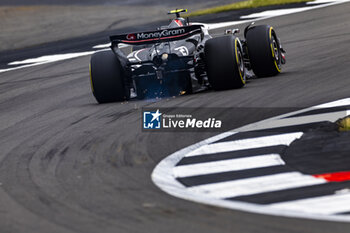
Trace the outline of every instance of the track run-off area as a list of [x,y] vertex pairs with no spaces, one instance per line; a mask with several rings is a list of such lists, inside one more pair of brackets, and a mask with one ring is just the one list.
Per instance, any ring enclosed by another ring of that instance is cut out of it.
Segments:
[[[350,225],[347,221],[348,204],[341,209],[338,200],[343,204],[348,194],[346,181],[337,183],[325,179],[322,172],[303,172],[299,169],[286,168],[290,160],[277,149],[284,149],[306,135],[302,125],[272,131],[266,130],[243,135],[243,127],[266,120],[263,127],[267,128],[276,122],[267,119],[280,119],[281,114],[307,113],[312,106],[318,106],[328,117],[319,113],[294,116],[301,123],[312,123],[318,116],[323,121],[333,121],[347,114],[347,105],[337,101],[349,98],[350,64],[348,53],[350,38],[350,3],[337,1],[327,6],[309,5],[315,9],[289,14],[263,18],[256,23],[273,25],[287,52],[287,63],[278,77],[249,80],[245,88],[220,92],[208,91],[171,98],[144,100],[131,100],[127,102],[97,105],[92,95],[89,84],[89,54],[107,46],[103,45],[90,50],[73,52],[86,54],[54,60],[48,59],[26,61],[20,60],[3,68],[0,74],[0,147],[0,232],[50,232],[54,233],[89,232],[206,232],[291,233],[350,232]],[[215,132],[196,133],[192,132],[141,132],[141,112],[143,107],[152,108],[171,108],[176,107],[237,109],[236,113],[225,119],[234,122],[234,129],[241,129],[236,135],[230,132],[219,138]],[[164,173],[164,179],[177,178],[176,185],[192,195],[194,202],[175,197],[161,190],[152,181],[159,167],[171,154],[209,138],[221,141],[201,149],[186,158],[184,153],[173,161],[174,166]],[[209,186],[201,179],[193,179],[193,169],[186,169],[185,165],[196,166],[203,162],[210,163],[216,162],[208,156],[199,158],[197,152],[203,154],[212,149],[220,153],[226,153],[227,146],[242,149],[243,143],[269,145],[261,151],[235,157],[226,154],[225,162],[216,167],[194,169],[203,176],[210,176],[218,172],[227,172],[238,177],[239,181],[227,181],[231,176],[211,177],[216,186]],[[232,23],[216,25],[211,31],[215,34],[223,33],[226,28],[238,27],[242,31],[250,19],[242,18],[243,24]],[[286,188],[293,189],[293,195],[298,195],[297,189],[303,190],[304,196],[295,199],[284,193]],[[220,182],[224,179],[233,187],[234,193],[226,193]],[[276,195],[263,195],[270,192],[280,193],[281,201],[275,202]],[[245,203],[228,209],[228,203]],[[322,208],[322,202],[335,208]],[[216,202],[221,199],[225,199],[222,205]],[[282,119],[283,123],[294,117]],[[270,187],[271,178],[276,183]],[[332,106],[322,104],[334,102]],[[246,179],[251,179],[248,187]],[[315,207],[312,212],[309,204]]]
[[[212,205],[246,211],[284,216],[350,222],[350,171],[339,171],[328,174],[304,174],[284,161],[281,156],[295,140],[300,139],[306,131],[315,128],[325,122],[334,122],[350,115],[350,98],[320,105],[258,122],[215,136],[174,153],[165,159],[157,166],[152,175],[153,181],[166,192],[177,197]],[[311,161],[303,160],[304,163],[314,163]],[[337,179],[329,179],[333,176],[337,176]],[[321,154],[322,150],[314,152]],[[341,159],[338,163],[345,163]],[[337,153],[336,149],[333,153]]]

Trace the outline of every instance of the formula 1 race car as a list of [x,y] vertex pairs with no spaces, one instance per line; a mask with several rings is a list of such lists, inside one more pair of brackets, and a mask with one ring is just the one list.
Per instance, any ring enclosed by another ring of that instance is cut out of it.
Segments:
[[[128,100],[132,90],[140,100],[146,97],[173,96],[193,92],[196,87],[210,87],[215,90],[221,90],[244,87],[248,74],[252,70],[257,77],[274,76],[281,72],[281,65],[285,63],[284,51],[274,29],[270,26],[266,25],[255,26],[253,23],[247,26],[244,31],[244,40],[235,36],[239,31],[238,29],[226,30],[224,35],[216,37],[209,35],[207,26],[203,24],[193,24],[181,17],[180,13],[188,11],[181,9],[168,12],[177,16],[169,25],[160,27],[155,31],[142,32],[111,36],[111,50],[98,52],[92,55],[90,65],[90,79],[93,94],[99,103],[103,103]],[[128,45],[135,50],[127,55],[123,51]]]

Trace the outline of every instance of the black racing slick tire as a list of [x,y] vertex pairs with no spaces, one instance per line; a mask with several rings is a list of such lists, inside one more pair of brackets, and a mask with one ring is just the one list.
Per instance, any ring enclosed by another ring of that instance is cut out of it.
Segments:
[[223,90],[235,88],[242,88],[245,84],[245,72],[242,47],[239,39],[231,35],[226,36],[218,37],[210,39],[205,43],[205,49],[204,47],[206,68],[208,79],[210,84],[214,90]]
[[98,103],[102,103],[115,102],[127,100],[130,98],[130,89],[126,88],[124,81],[124,77],[122,67],[119,60],[115,54],[111,51],[102,51],[96,53],[92,55],[90,63],[90,80],[92,92]]
[[246,38],[248,53],[252,69],[256,76],[261,77],[275,76],[281,72],[281,65],[282,55],[280,49],[279,41],[273,27],[266,25],[260,25],[251,28],[247,31]]

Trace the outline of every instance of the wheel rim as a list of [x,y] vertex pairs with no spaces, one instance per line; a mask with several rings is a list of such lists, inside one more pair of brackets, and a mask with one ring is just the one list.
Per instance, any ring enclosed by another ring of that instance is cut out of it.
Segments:
[[236,38],[235,43],[236,62],[239,74],[242,80],[243,85],[244,85],[246,80],[245,75],[245,71],[244,62],[242,54],[241,47],[240,43],[238,39],[237,40]]
[[239,48],[237,52],[238,54],[237,53],[238,57],[238,65],[237,63],[240,72],[242,75],[243,77],[244,75],[243,76],[244,72],[244,63],[241,51],[240,50]]
[[273,40],[272,43],[273,49],[275,56],[274,56],[277,62],[279,63],[279,53],[280,55],[279,51],[279,47],[277,42],[275,38],[275,36],[273,36]]
[[270,29],[270,36],[271,46],[272,54],[276,68],[278,72],[281,72],[281,53],[280,49],[279,42],[275,33],[273,30],[272,26]]

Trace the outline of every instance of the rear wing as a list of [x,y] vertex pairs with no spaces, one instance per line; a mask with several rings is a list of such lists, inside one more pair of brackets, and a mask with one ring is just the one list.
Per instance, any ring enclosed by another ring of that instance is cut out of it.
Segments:
[[141,32],[110,36],[110,39],[112,43],[112,48],[120,43],[135,45],[151,44],[155,43],[166,42],[174,41],[184,39],[194,35],[202,33],[202,25],[192,25],[190,26],[181,27],[173,28],[169,28],[155,31]]

